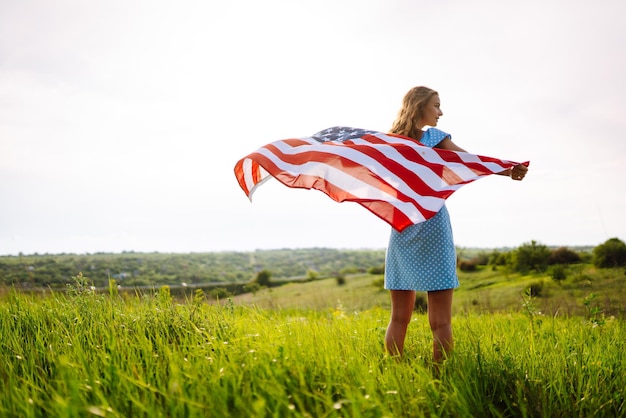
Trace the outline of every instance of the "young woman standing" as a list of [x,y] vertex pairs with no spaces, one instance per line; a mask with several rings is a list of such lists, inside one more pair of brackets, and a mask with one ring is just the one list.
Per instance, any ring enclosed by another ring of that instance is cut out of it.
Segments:
[[[453,292],[459,285],[456,270],[456,255],[449,215],[445,205],[434,217],[424,222],[413,225],[400,232],[392,230],[386,255],[385,274],[385,288],[390,290],[391,298],[391,317],[385,336],[385,348],[390,355],[399,356],[403,354],[406,333],[414,308],[417,291],[426,291],[428,296],[428,318],[433,337],[433,359],[437,363],[451,353],[454,345],[451,324]],[[462,152],[467,152],[453,142],[450,135],[435,128],[439,119],[443,114],[438,93],[430,88],[421,86],[413,88],[405,95],[402,106],[390,132],[412,138],[426,146]],[[510,176],[514,180],[521,180],[526,176],[527,167],[521,164],[498,174]],[[423,130],[427,126],[432,128]]]

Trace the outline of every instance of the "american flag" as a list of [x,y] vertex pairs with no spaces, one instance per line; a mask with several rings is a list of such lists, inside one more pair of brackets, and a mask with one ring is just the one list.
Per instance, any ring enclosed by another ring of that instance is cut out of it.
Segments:
[[[425,221],[437,213],[451,194],[462,186],[485,176],[503,171],[519,163],[466,153],[427,147],[410,138],[369,130],[346,127],[331,127],[308,137],[281,140],[265,145],[237,162],[234,169],[239,184],[250,200],[258,186],[273,177],[289,187],[320,190],[337,202],[351,201],[358,203],[400,231],[413,224]],[[426,132],[444,137],[448,135],[432,127]]]

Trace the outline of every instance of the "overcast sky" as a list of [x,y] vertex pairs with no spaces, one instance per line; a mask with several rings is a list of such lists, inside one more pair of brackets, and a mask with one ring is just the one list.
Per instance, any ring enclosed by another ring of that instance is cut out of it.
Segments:
[[0,1],[0,254],[77,253],[136,251],[192,252],[319,247],[352,248],[386,248],[390,227],[356,203],[336,203],[320,192],[290,189],[273,180],[260,187],[250,203],[232,174],[236,161],[267,143],[283,138],[307,136],[334,124],[388,131],[406,93],[413,86],[426,85],[439,91],[444,114],[437,127],[451,134],[456,143],[473,153],[532,163],[523,183],[493,175],[464,187],[448,199],[457,247],[516,247],[533,239],[547,245],[597,245],[614,236],[626,240],[626,198],[623,173],[626,168],[626,2],[620,0],[436,1],[401,0],[221,1],[110,1]]

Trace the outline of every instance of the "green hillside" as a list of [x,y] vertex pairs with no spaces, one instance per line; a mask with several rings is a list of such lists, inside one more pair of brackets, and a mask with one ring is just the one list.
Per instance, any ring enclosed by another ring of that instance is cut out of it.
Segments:
[[[524,275],[506,273],[498,269],[484,268],[472,273],[459,273],[461,286],[455,293],[453,309],[455,314],[506,312],[527,312],[531,307],[537,315],[565,315],[600,316],[624,318],[626,311],[626,270],[620,268],[598,269],[590,265],[577,265],[571,267],[572,272],[569,278],[559,281],[554,280],[546,274],[535,273]],[[303,283],[292,283],[232,297],[234,304],[257,306],[262,308],[305,309],[333,309],[339,306],[351,312],[364,310],[374,307],[389,308],[389,293],[382,288],[383,275],[358,274],[347,276],[342,286],[335,277]],[[425,293],[418,293],[417,311],[426,307]]]

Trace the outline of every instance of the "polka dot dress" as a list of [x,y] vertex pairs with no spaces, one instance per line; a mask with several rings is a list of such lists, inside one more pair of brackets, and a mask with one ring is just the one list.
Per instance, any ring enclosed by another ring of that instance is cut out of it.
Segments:
[[[392,229],[389,243],[386,254],[385,273],[385,288],[393,290],[405,290],[430,291],[457,288],[459,283],[456,271],[456,256],[450,219],[445,204],[434,217],[424,222],[410,226],[400,233]],[[425,146],[433,147],[450,135],[431,127],[424,133],[420,142]]]

